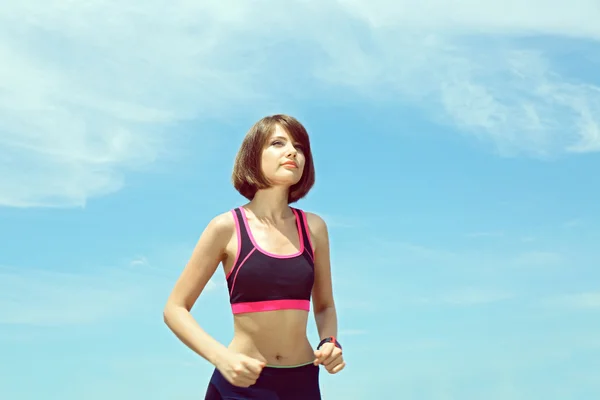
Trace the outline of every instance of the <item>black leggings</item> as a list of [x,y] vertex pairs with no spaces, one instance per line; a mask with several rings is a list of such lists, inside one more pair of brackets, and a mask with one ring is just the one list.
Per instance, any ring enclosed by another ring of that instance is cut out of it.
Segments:
[[312,364],[292,367],[265,367],[255,384],[247,388],[236,387],[228,382],[216,368],[213,373],[206,393],[205,400],[321,400],[319,381],[319,367]]

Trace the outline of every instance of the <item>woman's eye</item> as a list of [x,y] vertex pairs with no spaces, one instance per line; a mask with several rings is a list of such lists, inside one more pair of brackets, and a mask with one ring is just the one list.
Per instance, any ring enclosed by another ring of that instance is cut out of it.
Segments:
[[[278,147],[285,146],[286,143],[281,140],[275,140],[270,145]],[[302,145],[298,144],[294,144],[294,147],[297,151],[302,152],[303,152],[304,148]]]

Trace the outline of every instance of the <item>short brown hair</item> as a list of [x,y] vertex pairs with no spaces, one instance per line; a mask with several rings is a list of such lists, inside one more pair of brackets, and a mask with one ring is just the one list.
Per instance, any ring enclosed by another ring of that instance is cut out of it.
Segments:
[[262,118],[253,125],[247,133],[236,156],[232,176],[233,184],[236,190],[248,200],[252,200],[258,190],[269,188],[270,184],[262,172],[261,163],[261,155],[266,142],[273,133],[278,125],[303,147],[302,151],[306,160],[302,176],[298,183],[290,187],[287,204],[295,202],[306,196],[314,184],[315,180],[315,173],[310,144],[309,136],[304,126],[296,118],[282,114],[277,114]]

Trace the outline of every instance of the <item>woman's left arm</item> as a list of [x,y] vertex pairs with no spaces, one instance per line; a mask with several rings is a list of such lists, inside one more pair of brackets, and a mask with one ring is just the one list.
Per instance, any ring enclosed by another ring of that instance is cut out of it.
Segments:
[[337,314],[333,295],[330,259],[330,249],[328,229],[324,220],[315,214],[307,213],[307,220],[314,250],[315,277],[312,300],[315,319],[320,340],[328,338],[334,338],[333,342],[324,343],[321,348],[315,351],[315,364],[323,364],[330,373],[337,373],[346,366],[342,356],[341,346],[337,343],[338,327]]

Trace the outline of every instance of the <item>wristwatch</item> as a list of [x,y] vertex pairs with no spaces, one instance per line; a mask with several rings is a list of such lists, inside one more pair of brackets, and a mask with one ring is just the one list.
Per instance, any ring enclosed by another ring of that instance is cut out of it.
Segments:
[[341,344],[337,341],[335,337],[331,336],[330,336],[321,340],[317,347],[317,350],[320,349],[323,344],[328,343],[332,343],[337,347],[341,349],[343,349],[342,348]]

